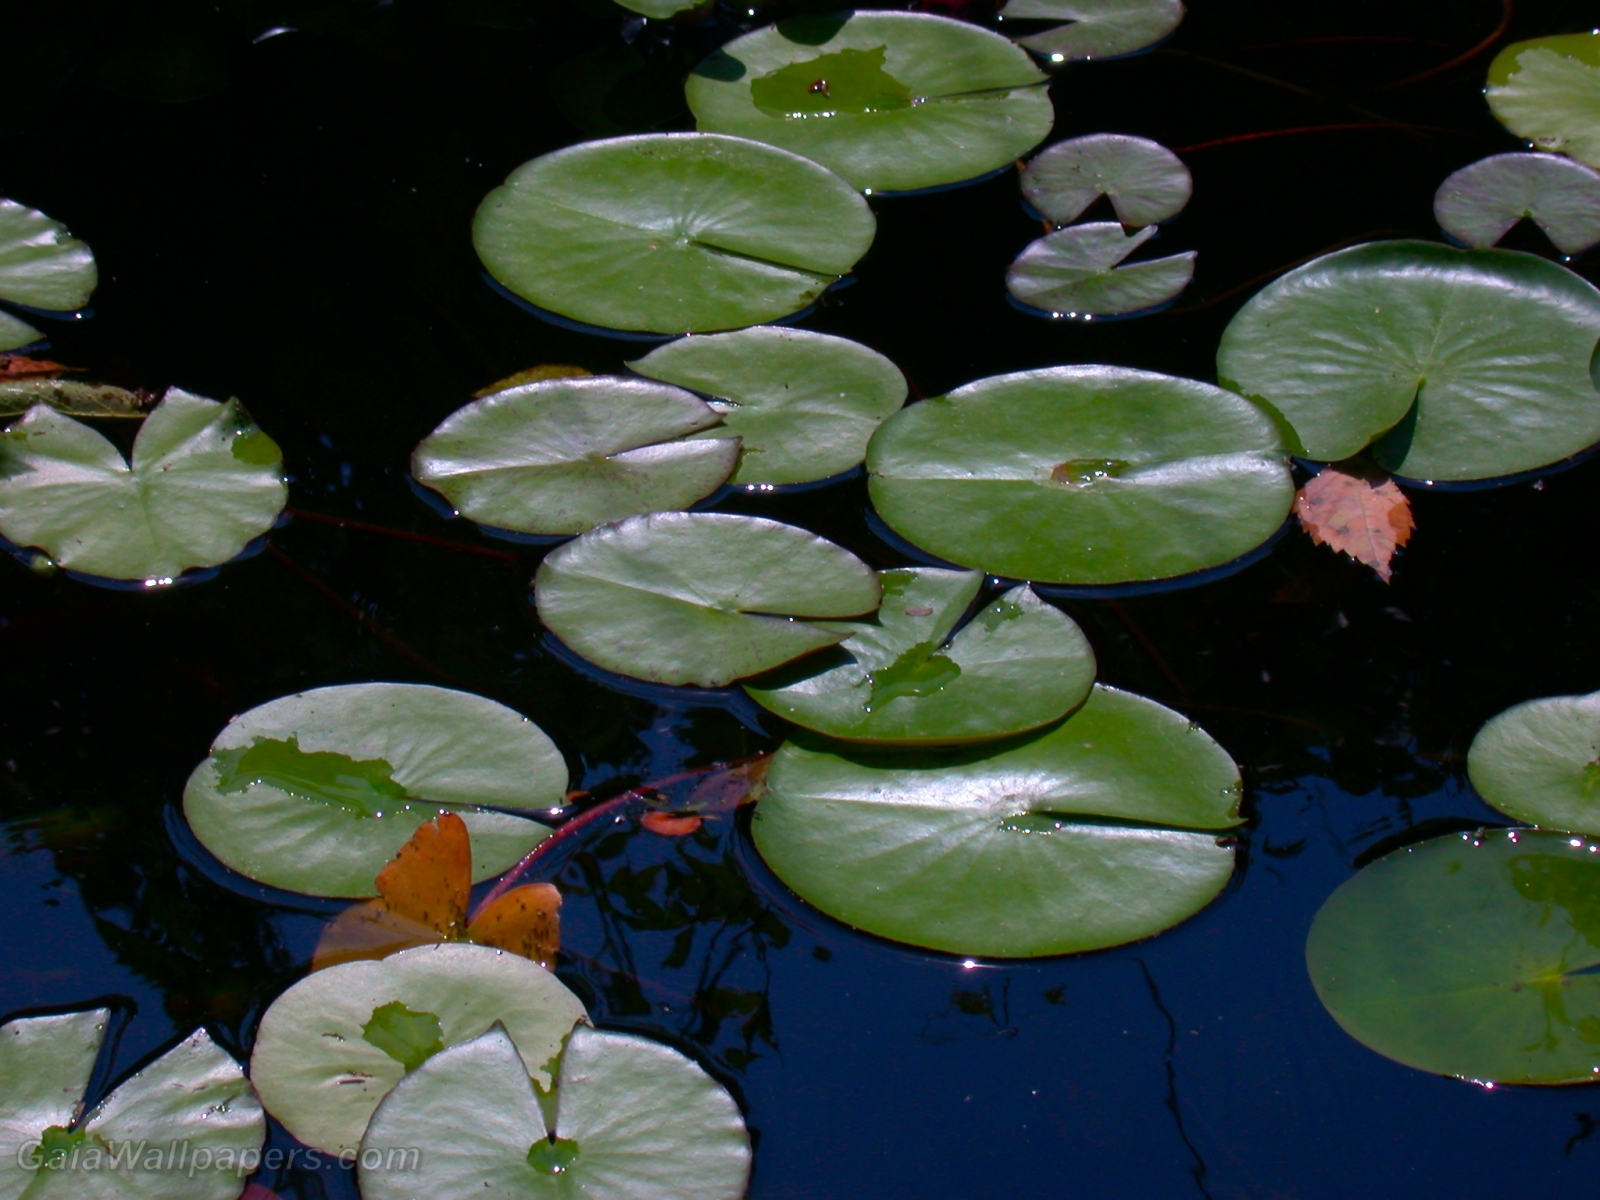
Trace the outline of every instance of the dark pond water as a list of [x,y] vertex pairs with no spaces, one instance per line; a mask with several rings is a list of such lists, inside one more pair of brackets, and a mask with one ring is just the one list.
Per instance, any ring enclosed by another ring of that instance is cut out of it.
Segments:
[[[542,361],[613,371],[638,348],[546,325],[489,291],[466,236],[474,205],[511,167],[541,152],[620,128],[681,127],[674,77],[733,27],[641,34],[601,0],[123,4],[59,0],[9,15],[9,133],[0,189],[66,221],[95,247],[104,277],[92,320],[52,328],[52,356],[118,382],[241,397],[286,451],[297,518],[210,584],[158,594],[115,593],[1,564],[0,1013],[118,995],[131,1010],[116,1056],[120,1072],[202,1021],[241,1055],[267,1002],[300,975],[331,906],[274,904],[184,847],[173,813],[185,778],[228,717],[287,692],[339,682],[409,679],[468,689],[516,707],[550,732],[595,795],[776,746],[784,732],[718,707],[627,696],[579,674],[544,646],[527,592],[541,549],[493,541],[424,507],[409,488],[405,464],[417,440],[485,382]],[[1109,1197],[1592,1196],[1600,1173],[1600,1091],[1478,1087],[1401,1068],[1347,1039],[1316,1001],[1302,962],[1311,915],[1361,861],[1407,840],[1493,818],[1464,781],[1464,750],[1481,722],[1514,701],[1600,686],[1600,462],[1540,481],[1477,494],[1414,495],[1419,529],[1390,586],[1294,533],[1244,573],[1195,591],[1063,604],[1094,641],[1104,681],[1150,695],[1200,720],[1244,767],[1250,820],[1235,881],[1204,913],[1155,940],[1109,952],[1027,963],[967,963],[858,936],[798,903],[758,863],[741,819],[717,818],[692,840],[657,837],[625,818],[568,840],[555,877],[567,894],[563,975],[603,1022],[653,1031],[697,1052],[742,1097],[757,1136],[756,1198]],[[1111,129],[1186,148],[1197,194],[1162,246],[1199,251],[1197,281],[1172,312],[1091,327],[1034,320],[1006,304],[1003,269],[1037,230],[1020,209],[1014,175],[945,194],[877,203],[880,236],[851,286],[805,323],[864,341],[898,361],[924,396],[993,372],[1099,361],[1212,378],[1214,346],[1232,312],[1270,273],[1336,245],[1382,235],[1435,237],[1430,196],[1448,171],[1514,143],[1491,119],[1479,91],[1488,57],[1385,91],[1479,43],[1502,18],[1496,0],[1197,0],[1169,46],[1136,59],[1072,67],[1054,84],[1058,136]],[[883,567],[905,561],[868,530],[860,480],[801,495],[723,502],[814,528]],[[1593,7],[1551,0],[1518,5],[1510,37],[1587,28]],[[332,1173],[262,1180],[286,1197],[352,1196],[350,1179]],[[620,63],[635,73],[607,98],[582,85]],[[1237,135],[1328,124],[1360,127],[1244,141]]]

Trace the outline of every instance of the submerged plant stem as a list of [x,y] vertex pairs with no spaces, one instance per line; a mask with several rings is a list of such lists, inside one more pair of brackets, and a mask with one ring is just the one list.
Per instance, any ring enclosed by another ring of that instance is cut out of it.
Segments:
[[1437,66],[1375,89],[1374,93],[1386,92],[1436,77],[1479,56],[1489,49],[1507,33],[1515,13],[1514,0],[1501,0],[1502,10],[1501,19],[1495,28],[1487,37],[1459,55]]
[[381,534],[399,539],[452,549],[498,560],[515,562],[520,561],[516,554],[387,527],[342,517],[290,508],[284,511],[294,519]]

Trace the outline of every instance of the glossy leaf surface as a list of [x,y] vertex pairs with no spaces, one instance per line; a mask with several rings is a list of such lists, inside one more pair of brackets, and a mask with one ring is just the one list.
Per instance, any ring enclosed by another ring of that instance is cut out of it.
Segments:
[[1154,141],[1128,135],[1104,133],[1082,136],[1055,143],[1031,159],[1021,175],[1022,193],[1035,210],[1059,226],[1075,220],[1101,196],[1108,197],[1119,221],[1123,226],[1140,227],[1166,221],[1180,213],[1192,195],[1192,178],[1186,166],[1174,153]]
[[0,299],[35,308],[56,311],[74,311],[86,306],[99,279],[92,252],[87,245],[70,235],[63,224],[9,199],[0,199]]
[[24,321],[8,313],[0,312],[0,352],[16,349],[40,340],[44,336],[36,328]]
[[1600,31],[1548,37],[1513,43],[1500,51],[1489,67],[1486,95],[1496,117],[1514,133],[1533,142],[1536,149],[1565,154],[1600,169]]
[[1574,255],[1600,242],[1600,173],[1573,160],[1552,154],[1509,153],[1491,156],[1456,171],[1444,181],[1434,198],[1434,214],[1444,232],[1471,247],[1493,246],[1523,218],[1533,220],[1562,254]]
[[0,1200],[14,1200],[26,1193],[36,1174],[26,1166],[27,1147],[40,1142],[47,1128],[69,1128],[79,1114],[106,1032],[111,1010],[101,1008],[81,1012],[15,1019],[0,1026]]
[[1134,53],[1155,44],[1172,33],[1182,21],[1185,11],[1181,0],[1010,0],[1001,11],[1002,20],[1058,20],[1068,22],[1042,32],[1018,37],[1019,44],[1055,62],[1114,57]]
[[1141,312],[1169,302],[1185,288],[1192,278],[1196,254],[1192,251],[1123,266],[1124,259],[1157,234],[1156,226],[1148,226],[1129,237],[1118,222],[1093,222],[1061,228],[1036,240],[1023,250],[1007,271],[1006,286],[1013,297],[1025,305],[1057,315],[1088,316],[1119,315]]
[[1600,834],[1600,692],[1586,695],[1542,698],[1516,705],[1488,721],[1474,738],[1468,756],[1468,773],[1474,788],[1488,803],[1518,821],[1557,830]]

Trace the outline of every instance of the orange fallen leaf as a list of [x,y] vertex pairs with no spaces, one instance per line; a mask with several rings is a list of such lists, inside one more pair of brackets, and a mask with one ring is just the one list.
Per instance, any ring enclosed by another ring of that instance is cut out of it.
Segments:
[[446,940],[460,940],[466,923],[471,883],[471,838],[464,821],[455,813],[446,813],[421,826],[376,877],[376,888],[391,912],[417,925],[431,928]]
[[467,940],[521,955],[552,971],[559,944],[559,924],[560,892],[552,885],[545,882],[519,886],[489,901],[479,910],[466,930]]
[[1373,568],[1382,580],[1388,583],[1392,576],[1392,561],[1396,551],[1407,543],[1414,529],[1414,517],[1406,496],[1389,476],[1362,468],[1333,465],[1324,468],[1296,494],[1295,510],[1303,527],[1316,543],[1323,544]]
[[72,372],[82,370],[47,360],[39,360],[20,355],[0,355],[0,379],[9,379],[42,376],[52,376],[67,372]]
[[687,836],[699,830],[703,823],[702,816],[692,813],[676,813],[661,811],[652,811],[643,815],[640,820],[644,828],[654,833],[665,836]]
[[553,379],[589,377],[592,373],[584,368],[566,364],[546,364],[528,368],[496,381],[474,393],[472,398],[479,399],[510,388]]

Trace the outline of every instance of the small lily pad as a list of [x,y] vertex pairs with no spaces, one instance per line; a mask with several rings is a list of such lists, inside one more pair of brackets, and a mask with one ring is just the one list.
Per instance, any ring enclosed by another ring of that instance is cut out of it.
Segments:
[[669,334],[735,328],[788,316],[808,306],[852,268],[874,239],[875,219],[864,200],[844,181],[816,163],[760,142],[711,134],[647,134],[584,143],[536,158],[517,169],[481,203],[473,223],[473,242],[488,271],[509,290],[535,305],[570,319],[609,329]]
[[1488,721],[1473,740],[1468,757],[1468,773],[1474,787],[1487,802],[1518,821],[1558,830],[1600,834],[1600,692],[1586,695],[1543,698],[1517,705]]
[[1508,153],[1487,157],[1449,175],[1434,197],[1434,213],[1442,229],[1456,240],[1473,247],[1491,247],[1525,217],[1537,224],[1561,253],[1572,256],[1600,242],[1600,173],[1568,158],[1550,154]]
[[11,199],[0,199],[0,300],[44,310],[67,312],[84,308],[99,280],[91,248],[68,233],[66,226]]
[[582,657],[608,670],[660,683],[719,687],[844,640],[849,633],[803,619],[854,617],[876,609],[881,594],[873,571],[846,550],[804,530],[762,518],[704,512],[642,515],[596,529],[548,554],[538,570],[535,592],[539,614],[546,627]]
[[1074,365],[992,377],[909,407],[883,425],[868,450],[871,502],[895,532],[941,559],[1003,576],[1049,583],[1104,584],[1175,577],[1233,561],[1271,537],[1288,514],[1295,492],[1287,460],[1270,417],[1243,399],[1201,382],[1115,367]]
[[873,11],[782,21],[735,39],[699,66],[686,82],[686,97],[700,129],[756,139],[814,159],[868,192],[909,191],[960,183],[1004,167],[1048,136],[1054,117],[1044,74],[1008,40],[968,23],[925,14]]
[[[518,1072],[547,1092],[552,1087],[554,1060],[575,1024],[586,1016],[582,1004],[550,972],[524,958],[466,942],[410,948],[382,959],[346,962],[313,973],[281,994],[260,1020],[249,1070],[267,1110],[301,1141],[331,1154],[355,1151],[378,1104],[408,1072],[423,1069],[433,1053],[477,1037],[499,1022],[505,1026],[521,1057]],[[396,1178],[414,1187],[415,1174]]]
[[1234,854],[1221,835],[1239,823],[1239,773],[1227,754],[1192,721],[1148,699],[1097,685],[1084,705],[1057,726],[1019,741],[937,752],[878,751],[790,741],[773,759],[752,826],[757,848],[778,877],[804,899],[849,925],[899,941],[953,953],[1023,958],[1092,950],[1149,937],[1193,915],[1212,900],[1231,876]]
[[145,420],[134,442],[131,464],[103,434],[41,403],[0,434],[0,533],[15,544],[43,549],[59,566],[89,575],[121,580],[171,580],[187,569],[224,564],[272,526],[287,498],[281,455],[274,441],[254,425],[237,401],[219,403],[172,388]]
[[1152,224],[1129,236],[1118,222],[1094,222],[1062,228],[1032,242],[1016,259],[1007,272],[1007,289],[1019,303],[1056,315],[1089,316],[1124,315],[1148,310],[1172,301],[1191,281],[1196,255],[1193,251],[1122,266],[1125,259],[1158,232]]
[[627,365],[640,374],[707,395],[722,418],[721,426],[692,436],[699,438],[732,435],[740,439],[739,459],[731,483],[793,484],[823,479],[851,469],[863,461],[868,441],[878,426],[904,404],[908,387],[899,369],[882,355],[854,341],[819,333],[775,327],[758,327],[736,332],[676,340]]
[[376,895],[375,877],[420,826],[446,810],[458,812],[471,833],[474,882],[505,872],[550,831],[534,820],[478,807],[492,805],[531,813],[560,804],[569,779],[561,754],[542,731],[517,712],[479,696],[425,685],[374,683],[323,688],[275,700],[233,719],[213,743],[210,756],[192,772],[184,793],[184,813],[201,843],[229,867],[259,882],[307,894],[356,898]]
[[[712,428],[723,419],[716,409],[682,389],[644,381],[603,377],[554,379],[513,387],[476,401],[452,414],[415,449],[412,466],[414,478],[444,495],[460,512],[483,525],[533,534],[574,534],[635,513],[685,508],[715,491],[732,473],[741,448],[737,437]],[[682,440],[699,431],[712,431],[708,440]]]
[[1183,210],[1192,195],[1192,178],[1185,164],[1171,151],[1152,140],[1126,135],[1104,133],[1087,135],[1059,142],[1042,151],[1028,163],[1021,176],[1022,193],[1034,209],[1056,225],[1066,225],[1080,217],[1101,195],[1108,197],[1121,225],[1138,228],[1168,220]]
[[29,345],[44,338],[39,330],[11,314],[0,311],[0,352],[8,351]]
[[1558,1084],[1600,1081],[1600,937],[1600,843],[1565,834],[1528,830],[1484,830],[1432,839],[1381,858],[1338,888],[1314,920],[1305,949],[1308,969],[1322,1003],[1346,1032],[1372,1050],[1413,1068],[1484,1083]]
[[[562,1054],[552,1123],[516,1057],[520,1044],[499,1027],[440,1053],[394,1088],[374,1115],[363,1146],[360,1187],[363,1200],[410,1200],[414,1197],[588,1197],[594,1200],[738,1200],[745,1195],[751,1161],[749,1138],[736,1102],[722,1086],[679,1051],[638,1035],[579,1027],[573,1031]],[[396,1146],[419,1149],[415,1169],[399,1171],[367,1168]]]
[[1512,132],[1531,141],[1537,149],[1565,154],[1600,169],[1600,32],[1586,32],[1511,43],[1490,64],[1486,94],[1492,112]]
[[660,20],[668,19],[677,14],[697,7],[704,0],[616,0],[621,7],[649,18]]
[[980,573],[904,567],[879,573],[884,597],[875,622],[850,623],[851,636],[832,654],[800,662],[776,679],[744,687],[765,708],[811,730],[847,740],[953,743],[991,739],[1039,727],[1063,716],[1087,697],[1096,672],[1093,650],[1071,618],[1020,586],[986,605],[957,629],[984,581]]
[[1000,12],[1001,20],[1044,20],[1069,22],[1035,34],[1017,37],[1018,44],[1056,63],[1072,60],[1102,59],[1131,54],[1150,47],[1170,35],[1182,21],[1186,10],[1180,0],[1011,0]]

